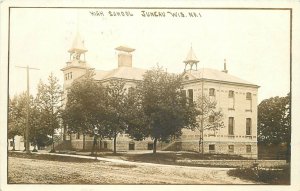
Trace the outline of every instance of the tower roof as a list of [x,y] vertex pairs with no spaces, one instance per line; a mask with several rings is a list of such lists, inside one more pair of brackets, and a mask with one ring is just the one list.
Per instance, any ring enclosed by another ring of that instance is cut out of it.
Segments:
[[192,48],[192,46],[189,51],[185,61],[183,62],[186,63],[198,63],[199,61],[196,56]]
[[116,50],[126,52],[128,52],[129,53],[134,51],[135,49],[125,46],[120,46],[114,49]]
[[68,52],[75,52],[73,51],[84,53],[82,52],[87,52],[87,50],[84,45],[84,42],[81,37],[78,31],[77,31],[76,35],[73,41],[72,47],[70,48]]

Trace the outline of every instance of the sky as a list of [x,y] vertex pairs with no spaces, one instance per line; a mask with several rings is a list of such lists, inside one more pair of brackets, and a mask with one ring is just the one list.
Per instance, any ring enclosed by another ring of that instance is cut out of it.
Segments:
[[[61,70],[69,59],[68,51],[78,30],[84,40],[87,49],[86,60],[91,67],[100,70],[109,70],[117,67],[117,56],[116,47],[123,45],[136,49],[133,53],[133,67],[150,69],[158,64],[169,72],[180,73],[184,70],[184,61],[191,46],[200,62],[199,67],[210,68],[222,70],[224,61],[226,58],[228,73],[260,86],[258,96],[259,101],[275,96],[285,96],[290,90],[289,25],[289,12],[284,10],[212,10],[196,9],[190,10],[176,9],[103,9],[31,8],[19,8],[10,10],[10,35],[9,92],[11,97],[26,90],[26,71],[15,66],[30,66],[41,70],[30,70],[30,92],[35,95],[37,91],[37,85],[40,80],[46,81],[51,72],[63,82],[63,74]],[[141,11],[165,14],[165,17],[143,17]],[[132,16],[110,16],[109,11],[114,12],[129,11]],[[177,13],[182,12],[186,17],[174,17],[168,12]],[[102,12],[104,16],[92,16],[91,12]],[[188,13],[194,13],[199,17],[190,17]]]

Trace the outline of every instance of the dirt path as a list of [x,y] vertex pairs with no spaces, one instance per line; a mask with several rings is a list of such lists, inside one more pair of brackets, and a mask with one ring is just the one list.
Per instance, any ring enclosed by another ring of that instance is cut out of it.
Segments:
[[55,161],[51,161],[28,159],[23,158],[9,157],[8,163],[9,167],[8,177],[10,183],[51,183],[74,184],[253,184],[253,182],[247,181],[232,177],[227,175],[227,169],[213,169],[201,167],[188,167],[180,166],[158,165],[151,165],[135,163],[120,163],[107,161],[103,161],[79,163],[72,163]]

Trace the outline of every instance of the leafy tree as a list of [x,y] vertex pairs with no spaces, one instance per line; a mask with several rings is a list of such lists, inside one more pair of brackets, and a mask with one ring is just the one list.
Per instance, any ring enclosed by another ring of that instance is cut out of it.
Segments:
[[125,106],[127,110],[125,114],[125,119],[127,126],[126,132],[127,132],[132,139],[139,141],[143,140],[144,138],[149,136],[151,132],[149,126],[149,121],[143,110],[142,99],[141,90],[140,92],[138,88],[130,87],[128,93],[126,97]]
[[173,136],[177,137],[181,135],[182,128],[195,128],[197,123],[196,119],[197,113],[195,108],[193,104],[187,104],[187,101],[185,97],[181,92],[182,88],[182,76],[169,74],[158,67],[152,70],[147,71],[141,84],[140,89],[142,97],[142,104],[143,110],[147,119],[149,123],[144,129],[142,129],[145,135],[149,132],[149,134],[154,140],[153,149],[153,153],[156,153],[156,145],[158,140],[167,141]]
[[274,144],[286,143],[289,144],[291,139],[291,128],[290,105],[290,93],[285,97],[278,97],[278,96],[263,100],[258,106],[258,141],[263,143]]
[[58,82],[58,78],[57,78],[51,73],[48,78],[48,84],[44,84],[41,80],[38,86],[37,101],[38,106],[41,113],[40,124],[42,127],[47,133],[47,134],[51,136],[52,148],[50,152],[55,152],[54,144],[54,140],[53,140],[55,132],[55,130],[59,128],[60,127],[61,117],[60,115],[62,106],[61,101],[61,97],[62,91],[61,87]]
[[123,80],[112,80],[107,84],[106,89],[107,94],[106,111],[106,124],[108,132],[108,137],[113,138],[114,142],[114,147],[113,152],[116,153],[117,135],[120,133],[124,133],[127,127],[126,121],[125,117],[127,112],[127,109],[125,105],[127,93],[125,86],[125,81]]
[[26,109],[27,97],[25,93],[19,95],[17,95],[12,98],[14,99],[10,99],[9,97],[8,114],[8,139],[12,139],[13,143],[13,150],[15,150],[15,136],[20,135],[24,135],[25,128],[26,124]]
[[203,148],[201,150],[201,145],[203,146],[203,132],[205,131],[209,131],[215,134],[215,132],[221,128],[225,127],[223,120],[223,114],[221,110],[216,108],[217,104],[216,100],[211,99],[206,95],[202,94],[204,95],[199,96],[197,100],[197,107],[199,110],[198,122],[199,122],[196,127],[198,130],[200,134],[199,143],[199,152],[202,151],[202,155],[203,153]]
[[42,110],[40,108],[38,104],[39,103],[37,99],[35,99],[31,98],[30,109],[30,117],[29,121],[30,131],[30,141],[33,145],[34,147],[33,152],[37,152],[37,148],[36,147],[46,146],[50,145],[52,141],[48,136],[48,129],[44,127],[46,126],[40,125],[44,123],[43,122],[42,120],[44,119],[42,114]]
[[[9,99],[9,112],[8,123],[9,121],[8,128],[8,138],[9,138],[13,139],[13,144],[14,146],[14,137],[17,135],[21,135],[25,137],[26,122],[27,112],[26,108],[27,106],[27,97],[26,93],[21,93],[23,94],[17,95],[12,99]],[[46,133],[40,124],[41,124],[41,120],[40,118],[41,114],[38,108],[37,104],[34,99],[33,96],[30,96],[30,100],[29,109],[30,109],[29,116],[29,140],[35,147],[33,151],[37,151],[36,146],[43,146],[47,145],[47,138],[48,138]],[[15,149],[14,147],[13,150]]]
[[94,142],[92,152],[93,153],[98,136],[101,138],[106,136],[105,121],[105,99],[106,101],[105,88],[100,84],[93,80],[94,71],[87,70],[86,74],[81,78],[73,82],[68,92],[67,99],[67,103],[65,109],[63,113],[63,120],[65,125],[67,125],[68,131],[71,133],[83,133],[83,135],[94,135]]

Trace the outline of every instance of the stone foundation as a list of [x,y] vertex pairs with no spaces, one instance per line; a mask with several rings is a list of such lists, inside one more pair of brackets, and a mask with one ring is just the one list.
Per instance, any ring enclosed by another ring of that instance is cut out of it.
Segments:
[[[257,159],[257,144],[254,142],[225,142],[209,141],[205,141],[204,144],[204,153],[228,154],[237,155],[243,156],[248,158]],[[199,152],[199,141],[174,141],[169,143],[163,142],[157,142],[157,150],[178,151],[190,151]],[[153,143],[152,139],[141,141],[126,140],[122,138],[117,139],[117,151],[143,150],[153,150]],[[97,146],[98,150],[106,150],[113,151],[113,140],[102,140],[100,144],[99,140]],[[78,150],[83,150],[83,141],[80,139],[77,140],[72,140],[71,143],[73,149]],[[92,150],[93,140],[89,139],[85,141],[85,150]],[[233,150],[229,150],[229,145],[233,145]],[[247,145],[251,146],[251,151],[247,150]],[[210,149],[210,145],[214,145],[214,150]],[[200,146],[200,150],[203,148]]]

